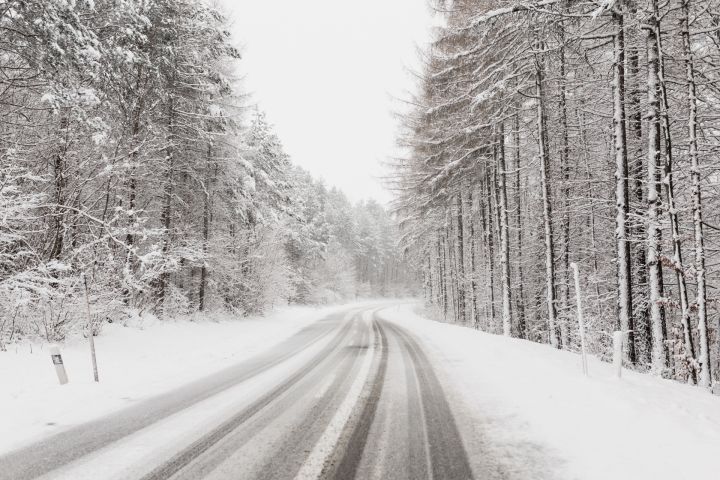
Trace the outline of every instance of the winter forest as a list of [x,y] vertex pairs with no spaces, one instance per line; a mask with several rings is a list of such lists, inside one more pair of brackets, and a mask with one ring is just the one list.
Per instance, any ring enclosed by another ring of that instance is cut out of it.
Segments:
[[221,11],[200,0],[0,0],[0,335],[0,347],[33,335],[54,342],[87,329],[85,311],[90,308],[96,334],[104,324],[149,312],[163,319],[210,310],[224,310],[244,315],[259,314],[277,303],[324,303],[359,297],[408,294],[414,279],[402,264],[393,221],[385,208],[373,200],[353,204],[342,194],[292,164],[273,128],[244,92],[238,67],[243,62]]
[[[377,296],[406,296],[421,290],[434,317],[486,331],[579,351],[578,296],[585,317],[589,352],[609,360],[614,330],[625,331],[625,366],[705,387],[720,376],[717,290],[720,286],[720,228],[717,166],[720,95],[720,3],[708,0],[547,0],[519,3],[483,0],[434,1],[441,23],[424,51],[414,93],[400,113],[398,144],[403,154],[389,161],[387,184],[396,197],[389,208],[373,200],[355,202],[293,163],[273,127],[242,86],[242,56],[221,8],[200,0],[0,1],[0,275],[0,348],[29,336],[57,342],[71,333],[87,333],[86,309],[90,309],[95,334],[105,324],[149,313],[165,319],[217,310],[256,316],[279,304],[320,304]],[[579,291],[574,286],[573,265],[579,270]]]
[[560,349],[579,350],[576,292],[571,265],[577,264],[590,353],[609,358],[612,353],[612,331],[621,330],[626,334],[624,358],[627,367],[707,387],[720,372],[717,292],[720,285],[720,199],[718,191],[720,6],[715,0],[549,0],[522,2],[459,0],[436,7],[447,8],[446,20],[426,51],[416,93],[403,115],[402,144],[410,153],[394,162],[393,184],[399,194],[395,205],[402,219],[403,243],[422,260],[425,297],[442,318],[486,331],[546,343]]
[[720,0],[104,0],[0,0],[0,413],[0,480],[66,479],[482,480],[664,480],[716,478],[720,430]]

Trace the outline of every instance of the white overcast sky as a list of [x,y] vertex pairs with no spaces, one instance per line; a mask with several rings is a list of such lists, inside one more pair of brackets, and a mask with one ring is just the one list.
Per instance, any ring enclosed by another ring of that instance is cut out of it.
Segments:
[[221,0],[226,6],[233,21],[232,30],[236,41],[243,51],[242,72],[245,76],[245,85],[260,109],[265,111],[294,162],[309,170],[314,176],[324,178],[327,184],[340,187],[353,201],[371,197],[385,203],[390,198],[378,178],[383,175],[382,163],[395,153],[396,122],[392,113],[398,104],[393,98],[406,98],[405,92],[413,89],[414,81],[408,70],[418,66],[417,47],[427,43],[431,32],[432,12],[425,0]]

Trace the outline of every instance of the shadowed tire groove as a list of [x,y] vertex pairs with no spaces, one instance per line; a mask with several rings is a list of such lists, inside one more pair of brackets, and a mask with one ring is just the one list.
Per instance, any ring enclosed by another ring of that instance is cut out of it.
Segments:
[[[267,422],[272,421],[283,407],[287,407],[287,402],[295,402],[292,398],[298,388],[303,388],[302,384],[309,381],[314,387],[322,381],[324,371],[336,368],[340,370],[351,370],[357,360],[357,353],[345,348],[339,348],[324,360],[329,366],[319,365],[299,383],[270,404],[267,410],[258,414],[267,417],[247,420],[254,423],[246,428],[247,423],[242,425],[176,474],[172,478],[192,480],[209,477],[238,451],[254,440],[255,436],[269,426]],[[339,389],[339,384],[348,380],[339,375],[328,390]],[[329,399],[323,398],[317,405],[313,407],[313,411],[328,407]],[[286,443],[290,445],[301,445],[303,441],[294,441],[291,436]],[[261,472],[252,478],[274,478]],[[271,457],[276,458],[288,458],[283,453],[277,452]],[[315,416],[311,414],[304,422],[314,421]],[[313,387],[304,387],[309,389]]]
[[430,456],[428,451],[426,427],[422,405],[421,390],[417,375],[416,368],[408,350],[396,335],[396,340],[400,348],[404,367],[407,407],[407,437],[408,447],[407,478],[413,480],[430,479]]
[[[363,354],[363,349],[347,346],[341,349],[351,359],[346,368],[339,368],[335,379],[321,400],[316,404],[308,415],[294,428],[292,433],[285,438],[285,446],[274,453],[273,458],[283,458],[287,459],[298,458],[302,459],[296,464],[292,464],[281,472],[276,461],[266,464],[257,476],[255,480],[266,480],[282,478],[295,478],[298,472],[307,456],[307,445],[313,445],[317,439],[307,434],[313,430],[311,426],[318,423],[322,419],[331,419],[334,411],[332,407],[342,401],[342,395],[350,388],[348,384],[352,382],[352,372],[358,368]],[[363,328],[359,344],[364,346],[370,337],[369,329]],[[293,450],[299,450],[303,453],[297,457],[293,454]],[[324,428],[318,430],[318,436],[323,434]],[[357,322],[360,326],[363,322]]]
[[380,340],[381,354],[377,371],[373,379],[370,392],[360,414],[359,421],[355,426],[344,449],[344,454],[339,462],[329,475],[323,475],[322,478],[331,478],[337,480],[346,480],[354,478],[361,460],[371,427],[375,417],[386,375],[388,358],[388,344],[386,336],[378,321],[373,320],[373,329]]
[[421,400],[426,424],[427,440],[429,444],[429,452],[433,479],[470,480],[474,478],[463,442],[443,390],[437,378],[427,357],[417,343],[404,329],[383,321],[387,329],[397,335],[403,346],[408,352],[413,362],[421,393]]

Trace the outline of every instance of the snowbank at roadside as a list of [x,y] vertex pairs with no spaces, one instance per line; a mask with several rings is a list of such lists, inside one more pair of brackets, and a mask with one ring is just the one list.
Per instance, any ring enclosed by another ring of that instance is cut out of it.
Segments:
[[288,307],[279,309],[264,317],[242,318],[218,317],[195,322],[187,321],[148,321],[130,328],[114,324],[105,326],[102,334],[95,339],[101,383],[93,383],[87,339],[73,338],[60,348],[70,381],[67,385],[59,386],[46,344],[28,344],[10,345],[7,352],[0,352],[0,454],[52,433],[59,428],[87,421],[197,379],[259,353],[286,339],[307,325],[334,312],[351,308],[354,304],[321,308],[305,307]]
[[417,305],[402,305],[381,310],[380,317],[397,323],[409,329],[423,342],[450,396],[461,399],[463,410],[470,418],[459,418],[461,430],[473,429],[506,459],[509,467],[517,475],[510,478],[541,478],[533,474],[532,457],[551,456],[555,472],[547,478],[565,478],[589,480],[671,480],[693,478],[717,478],[717,456],[720,449],[720,398],[694,387],[637,373],[625,371],[621,380],[616,379],[612,366],[591,357],[589,361],[589,378],[582,375],[579,355],[554,350],[544,345],[482,333],[471,329],[428,320],[415,313]]

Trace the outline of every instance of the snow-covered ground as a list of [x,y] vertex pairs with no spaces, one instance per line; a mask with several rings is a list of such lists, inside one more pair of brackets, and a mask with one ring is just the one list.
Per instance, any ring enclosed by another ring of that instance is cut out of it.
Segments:
[[304,307],[281,308],[264,317],[246,318],[214,318],[193,322],[187,320],[172,322],[148,319],[134,326],[107,325],[95,340],[99,367],[100,383],[93,382],[88,343],[84,338],[71,338],[61,349],[70,382],[63,386],[59,386],[46,344],[23,344],[10,346],[7,352],[0,352],[0,431],[0,454],[54,432],[59,428],[85,422],[154,395],[164,392],[239,362],[279,343],[309,324],[336,311],[351,308],[353,304],[320,308]]
[[[469,329],[428,320],[417,314],[418,306],[402,305],[381,310],[380,316],[404,326],[416,334],[426,347],[448,394],[463,405],[463,415],[458,420],[461,430],[479,439],[498,458],[504,458],[514,478],[561,478],[591,480],[672,480],[692,478],[703,479],[718,478],[718,453],[720,449],[720,398],[694,387],[627,371],[619,381],[611,366],[591,357],[589,361],[589,378],[583,377],[579,355],[554,350],[544,345],[486,334]],[[539,474],[550,469],[554,470],[548,475]]]
[[[582,376],[579,355],[520,340],[504,338],[429,320],[416,313],[418,304],[402,303],[382,309],[379,316],[409,329],[424,347],[456,413],[458,426],[473,451],[485,451],[509,478],[607,480],[714,478],[720,442],[720,399],[700,389],[627,371],[618,381],[611,365],[589,358],[590,377]],[[0,355],[0,453],[55,432],[57,428],[84,422],[204,376],[271,348],[311,323],[331,313],[364,306],[377,308],[378,302],[321,308],[284,308],[262,318],[193,322],[146,322],[141,328],[110,325],[96,341],[102,382],[93,383],[87,343],[83,338],[73,339],[61,348],[71,383],[58,386],[46,346],[21,344]],[[233,392],[208,399],[196,408],[217,413],[217,421],[223,420],[221,406],[240,397]],[[198,417],[191,408],[178,419],[189,418],[187,422],[170,422],[158,431],[174,437],[179,423],[191,429]],[[274,378],[272,373],[255,380],[258,389]],[[145,437],[127,439],[128,450]],[[483,462],[484,458],[472,458],[473,463]],[[246,393],[252,382],[241,389]]]

